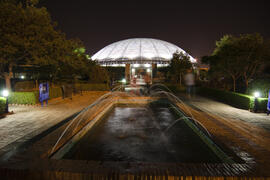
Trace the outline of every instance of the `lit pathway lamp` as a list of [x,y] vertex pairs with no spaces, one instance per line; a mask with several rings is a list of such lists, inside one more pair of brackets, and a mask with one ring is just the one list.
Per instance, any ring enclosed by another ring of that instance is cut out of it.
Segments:
[[10,112],[8,110],[8,99],[9,91],[5,89],[5,91],[4,89],[2,93],[3,97],[7,98],[6,99],[6,103],[5,112],[6,113]]
[[260,96],[260,94],[257,90],[254,94],[254,99],[255,97],[254,102],[253,112],[254,111],[256,113],[258,109],[258,99]]

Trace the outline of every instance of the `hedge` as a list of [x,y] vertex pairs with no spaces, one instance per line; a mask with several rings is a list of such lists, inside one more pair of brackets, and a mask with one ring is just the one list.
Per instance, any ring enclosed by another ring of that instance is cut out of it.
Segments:
[[31,92],[11,92],[9,96],[8,100],[10,104],[33,104],[31,105],[38,103],[38,91],[33,91]]
[[[31,91],[29,92],[11,92],[9,98],[9,103],[12,104],[27,104],[31,105],[39,103],[39,91]],[[77,90],[88,91],[102,91],[109,90],[109,86],[106,84],[75,84],[75,88],[77,88]],[[50,99],[56,98],[58,97],[62,97],[62,91],[60,87],[55,87],[51,88],[50,86],[49,91]]]
[[6,103],[6,99],[4,97],[0,97],[0,115],[4,113],[5,113],[5,109],[6,105],[5,107]]
[[[254,97],[252,96],[247,95],[239,93],[237,93],[226,91],[215,89],[203,87],[199,87],[201,88],[197,88],[197,93],[200,95],[212,98],[216,100],[220,101],[238,108],[250,110],[252,110],[254,106]],[[258,98],[258,111],[266,111],[268,99],[266,98]]]

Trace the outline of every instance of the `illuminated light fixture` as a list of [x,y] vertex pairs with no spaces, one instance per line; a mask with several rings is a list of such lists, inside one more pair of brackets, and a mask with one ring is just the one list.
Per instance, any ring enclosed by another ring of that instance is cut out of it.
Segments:
[[151,67],[151,64],[144,64],[144,67],[148,68]]
[[24,75],[20,75],[22,76],[19,78],[24,79],[25,78]]
[[150,72],[150,69],[148,67],[147,72]]
[[259,98],[260,96],[260,92],[256,91],[255,93],[254,91],[254,96],[255,98]]
[[122,81],[122,83],[126,83],[126,79],[122,79],[121,83]]
[[137,68],[137,67],[141,66],[138,64],[134,64],[133,67]]
[[132,72],[135,72],[135,69],[133,67]]
[[2,93],[3,97],[8,97],[9,93],[9,91],[7,90],[3,90]]
[[165,67],[169,66],[169,64],[157,64],[157,67]]

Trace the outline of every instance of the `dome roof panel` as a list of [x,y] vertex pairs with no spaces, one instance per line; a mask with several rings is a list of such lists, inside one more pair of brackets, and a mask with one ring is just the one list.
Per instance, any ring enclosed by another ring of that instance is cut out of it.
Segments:
[[[115,63],[119,63],[128,61],[131,63],[136,63],[136,61],[148,61],[145,63],[156,63],[159,61],[164,61],[168,62],[171,60],[173,53],[178,52],[176,51],[185,53],[185,51],[175,45],[168,42],[156,39],[146,38],[134,38],[132,39],[128,39],[116,42],[105,47],[92,56],[92,60],[96,60],[98,62],[102,64],[111,63],[109,64]],[[192,62],[195,61],[193,57],[189,55]]]

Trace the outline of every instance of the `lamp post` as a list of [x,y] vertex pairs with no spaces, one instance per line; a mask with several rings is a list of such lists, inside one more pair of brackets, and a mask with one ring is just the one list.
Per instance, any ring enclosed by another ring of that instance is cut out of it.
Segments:
[[2,95],[4,95],[2,96],[6,98],[6,102],[5,113],[8,113],[9,112],[8,107],[8,99],[9,91],[5,89],[4,91],[3,89]]
[[253,111],[256,113],[258,109],[258,98],[260,97],[260,93],[259,92],[255,92],[254,95],[255,100],[254,98],[254,104]]

